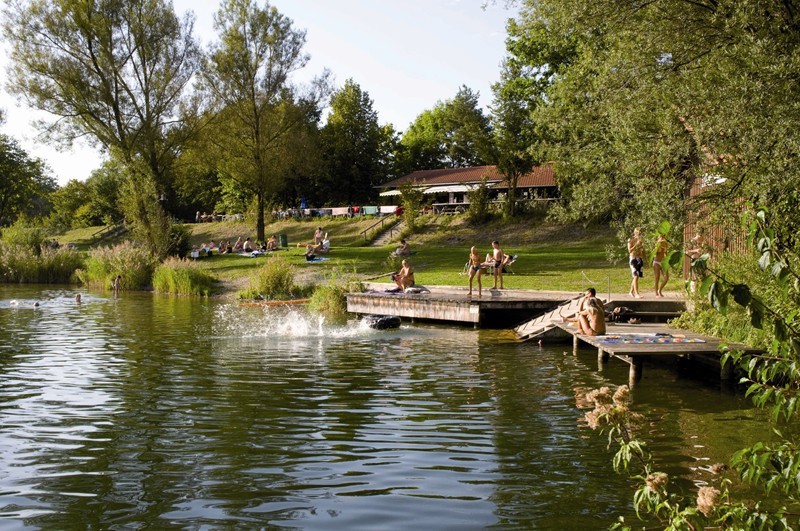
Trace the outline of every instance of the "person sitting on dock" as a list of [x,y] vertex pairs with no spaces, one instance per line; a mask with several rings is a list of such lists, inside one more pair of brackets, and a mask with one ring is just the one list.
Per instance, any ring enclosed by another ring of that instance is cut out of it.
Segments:
[[578,324],[578,330],[580,334],[595,336],[605,335],[606,331],[604,307],[603,303],[596,297],[596,292],[595,288],[591,287],[586,290],[583,300],[575,318],[569,319],[562,315],[562,322],[574,322]]
[[392,279],[397,284],[397,288],[402,291],[415,285],[414,276],[414,272],[407,259],[402,260],[402,267],[399,273],[392,275]]

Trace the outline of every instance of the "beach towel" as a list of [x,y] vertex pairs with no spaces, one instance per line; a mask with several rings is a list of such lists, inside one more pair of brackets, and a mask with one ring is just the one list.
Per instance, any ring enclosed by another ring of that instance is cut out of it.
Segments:
[[327,257],[316,257],[310,260],[306,260],[306,263],[316,263],[329,260],[331,259]]
[[656,333],[657,334],[640,334],[632,333],[630,334],[618,334],[598,336],[597,340],[603,343],[610,344],[651,344],[680,343],[705,343],[705,340],[697,338],[689,338],[683,335],[676,335]]

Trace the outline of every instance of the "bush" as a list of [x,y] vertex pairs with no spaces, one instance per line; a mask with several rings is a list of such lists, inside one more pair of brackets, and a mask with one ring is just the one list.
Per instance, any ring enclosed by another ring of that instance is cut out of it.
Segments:
[[486,222],[490,216],[490,204],[489,191],[486,178],[484,177],[479,186],[468,191],[467,195],[469,202],[469,206],[467,212],[467,218],[470,223],[475,224],[480,224]]
[[346,293],[360,292],[363,288],[355,272],[351,275],[343,277],[337,275],[334,271],[329,279],[327,284],[318,286],[313,291],[309,305],[309,309],[324,316],[329,320],[341,322],[345,321],[347,316],[346,299]]
[[170,230],[170,244],[168,254],[180,257],[182,258],[187,256],[191,248],[190,240],[191,236],[191,230],[186,225],[181,222],[173,223]]
[[0,246],[0,279],[7,283],[67,283],[71,281],[74,273],[82,266],[83,260],[81,253],[65,247],[31,246],[1,241]]
[[198,295],[209,296],[216,279],[212,274],[197,263],[184,259],[172,257],[164,261],[154,272],[152,282],[154,290],[159,292],[189,295]]
[[267,261],[265,265],[258,269],[250,279],[250,288],[239,292],[238,296],[242,299],[259,299],[278,300],[291,298],[299,294],[301,290],[295,283],[295,267],[286,258],[279,256],[272,256]]
[[135,245],[128,240],[112,247],[100,247],[90,251],[89,256],[86,261],[86,267],[76,272],[80,282],[89,286],[100,289],[109,289],[115,277],[121,276],[121,285],[123,289],[144,289],[149,286],[154,271],[158,263],[157,257],[145,247]]
[[2,241],[8,245],[23,247],[37,255],[39,254],[40,250],[46,241],[46,232],[41,228],[28,226],[24,221],[18,221],[13,225],[2,230]]

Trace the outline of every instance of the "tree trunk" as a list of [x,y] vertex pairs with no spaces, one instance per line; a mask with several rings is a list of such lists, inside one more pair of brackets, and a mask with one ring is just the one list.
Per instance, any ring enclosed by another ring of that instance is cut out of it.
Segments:
[[265,236],[265,217],[264,213],[265,207],[264,194],[260,192],[257,195],[257,225],[256,227],[257,231],[256,240],[262,242],[266,241]]

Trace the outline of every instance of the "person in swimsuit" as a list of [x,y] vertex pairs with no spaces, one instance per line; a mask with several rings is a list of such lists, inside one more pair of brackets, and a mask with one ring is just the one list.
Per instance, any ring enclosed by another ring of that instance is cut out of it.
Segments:
[[474,245],[471,249],[468,262],[469,288],[468,297],[472,296],[473,279],[477,276],[478,293],[478,297],[481,297],[482,285],[481,281],[482,269],[482,265],[481,259],[475,246]]
[[657,240],[653,264],[655,283],[655,293],[657,297],[664,297],[663,289],[669,279],[669,269],[664,267],[662,263],[668,251],[668,244],[663,235],[659,235]]
[[574,318],[568,319],[562,315],[562,322],[573,322],[577,324],[579,333],[586,335],[595,336],[604,335],[606,332],[604,304],[596,297],[596,292],[595,288],[589,287],[586,292],[578,310]]
[[396,282],[398,289],[404,290],[415,285],[414,277],[414,273],[407,259],[402,260],[402,267],[398,274],[392,275],[392,279]]
[[627,240],[627,246],[629,254],[629,260],[632,276],[632,281],[629,293],[632,297],[640,298],[638,283],[639,279],[643,277],[644,255],[644,243],[640,235],[640,230],[638,227],[634,229],[633,236]]
[[498,279],[500,285],[500,289],[503,289],[503,280],[502,273],[505,256],[497,240],[492,242],[493,251],[492,254],[492,258],[494,262],[494,284],[493,289],[497,289]]

